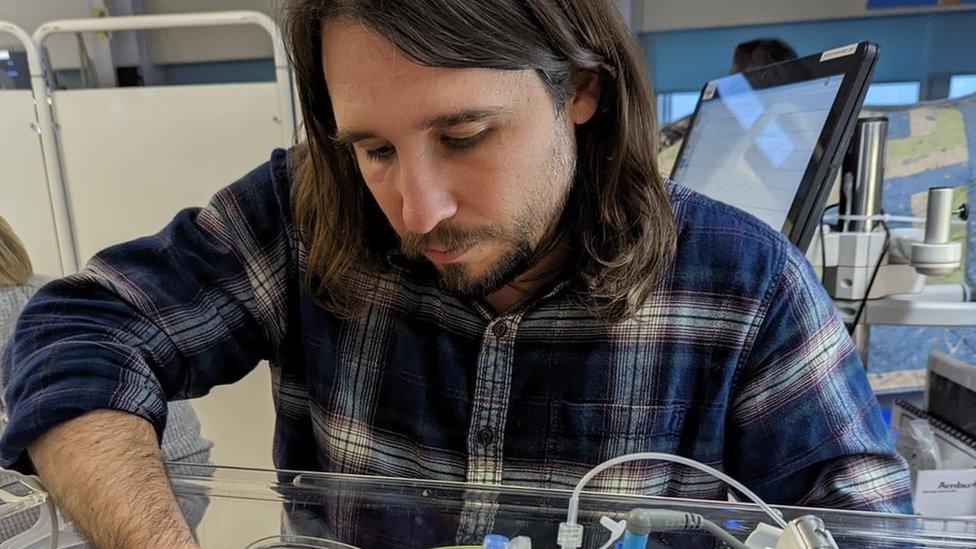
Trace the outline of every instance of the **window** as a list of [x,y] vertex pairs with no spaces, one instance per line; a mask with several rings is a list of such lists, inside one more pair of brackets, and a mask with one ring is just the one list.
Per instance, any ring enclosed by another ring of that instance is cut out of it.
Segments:
[[658,96],[658,109],[659,121],[661,125],[665,125],[690,115],[693,113],[699,97],[699,91],[691,91],[687,92],[681,92],[663,93]]
[[866,106],[892,106],[913,104],[919,102],[921,86],[919,82],[895,82],[891,83],[876,83],[870,85],[864,104]]
[[693,92],[683,92],[671,94],[671,109],[672,121],[680,119],[693,114],[700,94],[697,90]]
[[949,95],[950,99],[964,96],[976,93],[976,74],[969,75],[955,75],[950,78]]

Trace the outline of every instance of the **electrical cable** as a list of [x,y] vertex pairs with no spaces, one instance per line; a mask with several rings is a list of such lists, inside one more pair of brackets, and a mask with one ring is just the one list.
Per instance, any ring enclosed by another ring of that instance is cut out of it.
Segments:
[[702,517],[702,528],[721,540],[723,542],[734,549],[749,549],[747,545],[733,536],[728,532],[711,521]]
[[[927,218],[915,216],[902,216],[886,214],[864,215],[840,215],[832,216],[828,218],[825,214],[821,221],[838,221],[842,222],[853,221],[880,221],[900,223],[924,223]],[[966,221],[961,219],[951,219],[949,224],[960,226],[967,225]]]
[[[841,197],[853,197],[854,179],[853,173],[845,173],[841,179]],[[842,216],[847,216],[851,214],[852,204],[850,200],[844,200],[845,207],[842,212],[839,208],[839,214]],[[841,220],[840,223],[840,228],[841,232],[845,232],[849,229],[846,221]]]

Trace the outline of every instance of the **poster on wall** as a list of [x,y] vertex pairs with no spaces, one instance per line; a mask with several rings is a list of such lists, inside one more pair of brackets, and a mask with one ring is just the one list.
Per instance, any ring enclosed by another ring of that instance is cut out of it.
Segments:
[[867,5],[868,9],[886,9],[912,7],[951,6],[969,4],[976,4],[976,0],[868,0]]

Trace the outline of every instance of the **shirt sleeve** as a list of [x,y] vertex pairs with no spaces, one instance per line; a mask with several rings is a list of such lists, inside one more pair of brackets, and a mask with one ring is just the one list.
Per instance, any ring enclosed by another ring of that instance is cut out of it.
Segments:
[[271,160],[216,194],[207,207],[182,210],[160,233],[112,247],[98,253],[80,273],[46,284],[24,309],[2,360],[9,423],[0,443],[0,466],[32,472],[25,449],[34,439],[53,426],[96,409],[114,409],[136,414],[152,422],[160,439],[166,422],[167,401],[203,396],[215,385],[232,383],[244,377],[260,360],[273,357],[286,329],[288,286],[297,280],[290,215],[289,187],[285,151],[277,150]]
[[729,410],[728,428],[730,473],[772,503],[870,511],[911,513],[910,482],[905,461],[894,451],[876,399],[852,341],[833,304],[808,262],[793,246],[786,246],[783,273],[773,284],[767,297],[768,306],[759,323],[754,343],[738,374]]

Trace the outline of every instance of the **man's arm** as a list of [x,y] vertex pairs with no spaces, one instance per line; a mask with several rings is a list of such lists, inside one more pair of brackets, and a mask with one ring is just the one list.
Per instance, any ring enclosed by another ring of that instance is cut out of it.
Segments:
[[131,548],[193,548],[197,546],[176,502],[162,463],[154,429],[150,423],[135,415],[113,410],[96,410],[61,424],[48,431],[29,446],[28,452],[47,489],[59,507],[96,547]]
[[906,463],[893,449],[875,397],[851,339],[832,302],[801,253],[788,246],[781,276],[774,277],[767,299],[768,306],[751,349],[740,366],[730,404],[726,458],[730,473],[772,503],[885,512],[912,512]]
[[[167,400],[201,397],[214,386],[239,381],[262,360],[275,357],[287,328],[289,296],[298,290],[296,247],[290,225],[290,190],[284,174],[285,151],[277,151],[269,162],[217,194],[207,208],[182,210],[160,233],[106,249],[94,257],[82,272],[45,285],[24,309],[2,361],[4,400],[10,421],[0,440],[0,465],[27,473],[39,470],[42,482],[51,487],[85,533],[101,529],[99,513],[106,513],[109,537],[121,534],[111,529],[126,522],[128,516],[151,517],[157,527],[157,517],[145,509],[175,509],[160,467],[158,441],[167,421]],[[141,419],[139,432],[122,423],[100,422],[101,431],[78,419],[99,410],[117,410]],[[87,497],[99,489],[109,490],[96,500]],[[150,445],[144,423],[157,438]],[[121,482],[121,488],[97,488]]]

